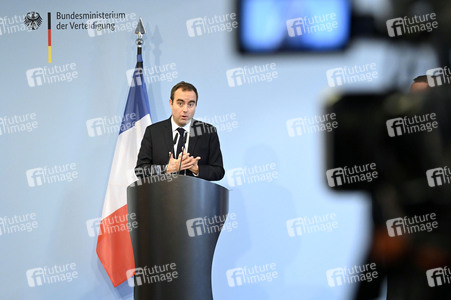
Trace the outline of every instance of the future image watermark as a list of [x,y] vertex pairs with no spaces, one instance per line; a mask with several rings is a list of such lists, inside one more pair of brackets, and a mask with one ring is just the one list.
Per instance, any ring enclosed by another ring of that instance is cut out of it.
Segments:
[[361,182],[372,182],[373,180],[378,178],[378,174],[375,163],[369,163],[362,165],[356,165],[348,167],[348,166],[338,168],[330,169],[326,171],[327,182],[330,187],[334,187],[341,186],[345,184],[351,184]]
[[267,182],[269,183],[279,178],[278,177],[277,165],[274,162],[261,165],[255,165],[251,167],[246,166],[228,170],[227,169],[226,174],[227,182],[230,187],[240,186],[245,184],[249,184],[261,182]]
[[427,280],[429,287],[436,287],[441,286],[445,284],[451,284],[451,269],[447,266],[443,267],[441,267],[427,270],[426,273]]
[[279,272],[278,274],[276,263],[268,263],[270,264],[255,265],[250,267],[246,266],[230,269],[226,271],[227,280],[229,287],[236,287],[249,285],[262,282],[270,282],[279,277]]
[[431,113],[429,114],[419,115],[415,115],[411,117],[406,116],[390,119],[386,121],[386,125],[389,137],[394,137],[422,132],[430,132],[434,129],[438,129],[438,123],[436,120],[436,113]]
[[197,117],[196,119],[210,124],[216,127],[218,133],[219,132],[230,132],[238,128],[239,122],[237,116],[238,115],[234,112],[235,113],[227,113],[220,115],[207,116],[201,117]]
[[0,217],[0,236],[12,234],[22,232],[31,232],[37,229],[39,224],[36,217],[36,213],[25,213],[27,214]]
[[89,36],[92,37],[101,36],[105,34],[109,34],[117,32],[133,32],[136,28],[138,23],[137,18],[135,13],[125,13],[125,17],[120,18],[100,19],[99,18],[86,20],[86,23],[88,28],[87,31]]
[[286,125],[289,137],[293,137],[320,132],[330,132],[338,127],[338,121],[336,121],[336,113],[329,113],[322,115],[316,115],[312,117],[305,117],[290,119],[286,121]]
[[71,82],[79,76],[77,69],[76,63],[68,63],[70,64],[47,66],[39,67],[27,70],[26,73],[27,80],[29,87],[35,87],[44,85],[48,85],[56,83],[65,82]]
[[130,113],[123,116],[118,115],[109,117],[107,116],[99,117],[90,119],[86,121],[86,125],[87,131],[89,137],[96,137],[109,134],[114,134],[116,135],[120,132],[125,131],[133,127],[137,119],[136,113]]
[[47,266],[30,269],[26,271],[26,276],[29,287],[36,287],[45,285],[49,285],[57,283],[67,282],[71,282],[79,276],[77,269],[76,263],[69,263],[67,264],[57,265],[51,266]]
[[436,219],[436,213],[430,213],[422,215],[419,216],[415,215],[411,217],[406,216],[390,219],[386,221],[387,230],[390,237],[393,237],[420,232],[430,232],[433,230],[438,228],[438,222]]
[[90,219],[86,221],[86,225],[89,237],[93,237],[98,236],[104,234],[112,234],[125,231],[130,232],[134,229],[138,228],[138,224],[135,213],[129,213],[122,215],[116,215],[114,214],[103,219],[103,223],[101,218],[96,218]]
[[426,173],[427,180],[429,187],[434,187],[441,186],[445,184],[450,184],[451,182],[451,171],[446,165],[445,167],[441,167],[427,170]]
[[245,66],[226,70],[226,74],[227,82],[229,87],[235,87],[257,83],[265,82],[266,83],[271,82],[279,77],[279,72],[278,74],[276,63],[271,63],[267,64],[250,66]]
[[195,37],[217,33],[222,32],[230,32],[233,30],[238,28],[238,23],[236,13],[228,13],[221,15],[215,15],[211,17],[204,16],[204,17],[193,18],[186,21],[187,32],[189,37]]
[[335,213],[327,213],[329,214],[310,216],[305,216],[287,220],[286,224],[289,237],[293,237],[320,232],[331,232],[338,228],[338,224]]
[[61,182],[71,182],[76,179],[77,179],[79,174],[77,170],[77,164],[73,162],[59,165],[55,165],[51,167],[47,167],[47,166],[30,169],[26,171],[27,182],[30,187],[35,187],[50,184]]
[[[137,286],[156,283],[160,283],[164,282],[169,283],[178,278],[179,275],[177,269],[176,263],[171,263],[161,265],[146,266],[127,270],[126,275],[128,278],[128,284],[131,288],[135,286],[135,280]],[[134,278],[132,277],[134,273]]]
[[330,13],[328,14],[318,15],[310,16],[312,17],[307,16],[290,19],[286,21],[287,32],[289,37],[294,37],[321,32],[330,32],[338,28],[338,23],[336,13]]
[[156,65],[136,69],[130,69],[126,71],[126,76],[128,83],[130,87],[139,86],[143,85],[141,77],[147,85],[158,82],[171,82],[176,79],[177,79],[179,75],[177,69],[176,63],[166,63],[168,64]]
[[330,287],[335,287],[344,285],[349,284],[361,282],[370,282],[373,280],[378,278],[378,273],[376,269],[376,263],[370,263],[363,265],[355,265],[352,267],[341,267],[327,270],[326,273],[327,280]]
[[13,16],[8,16],[0,17],[0,36],[3,35],[18,33],[19,32],[30,31],[33,29],[30,29],[26,26],[24,21],[26,15],[15,15]]
[[[171,182],[179,176],[178,172],[170,173],[166,173],[167,168],[168,166],[166,165],[162,167],[158,165],[153,165],[150,170],[152,171],[148,171],[144,169],[137,169],[137,175],[142,175],[140,180],[134,182],[129,186],[140,186],[144,184],[148,184],[158,182]],[[147,172],[151,172],[150,174]]]
[[431,13],[418,16],[416,14],[412,17],[407,16],[390,19],[386,21],[386,25],[389,37],[396,37],[408,34],[411,34],[423,32],[430,32],[438,28],[438,22],[435,13]]
[[357,65],[351,66],[347,66],[330,69],[326,71],[326,75],[329,87],[333,87],[364,82],[371,82],[374,80],[378,79],[378,73],[376,67],[376,63],[371,63],[367,64]]
[[0,118],[0,135],[5,135],[26,132],[30,132],[37,128],[38,128],[37,113],[27,113],[20,115],[14,115],[10,116],[6,115]]
[[217,128],[214,126],[213,125],[211,126],[204,122],[193,122],[193,123],[189,132],[189,134],[190,138],[202,136],[202,135],[207,134],[215,133],[217,132]]
[[238,228],[238,222],[236,217],[236,213],[228,213],[230,214],[223,215],[207,216],[195,218],[190,219],[186,221],[187,232],[190,237],[195,237],[207,234],[223,232],[230,232],[233,230]]
[[449,67],[445,66],[446,67],[441,67],[427,70],[426,73],[427,78],[429,87],[434,87],[441,86],[445,84],[450,84],[451,82],[451,71]]

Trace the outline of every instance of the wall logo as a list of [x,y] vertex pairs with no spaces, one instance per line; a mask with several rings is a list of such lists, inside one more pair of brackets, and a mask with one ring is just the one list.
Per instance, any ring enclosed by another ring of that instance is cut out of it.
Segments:
[[441,286],[445,284],[451,284],[451,269],[446,266],[445,267],[441,267],[427,270],[426,275],[429,287],[434,287]]
[[115,215],[105,218],[102,224],[102,218],[95,218],[87,220],[86,223],[87,230],[90,237],[95,237],[104,234],[111,234],[125,231],[130,232],[134,229],[138,228],[138,224],[135,213],[128,213],[124,215]]
[[409,17],[406,16],[402,18],[401,17],[397,18],[390,19],[386,21],[386,25],[389,37],[396,37],[401,36],[407,34],[411,34],[423,32],[430,32],[433,30],[438,28],[438,22],[436,19],[436,13],[425,14],[425,15]]
[[123,116],[123,117],[119,116],[115,116],[109,117],[108,116],[93,118],[86,121],[86,126],[89,137],[95,137],[104,135],[109,134],[116,134],[116,135],[120,132],[125,131],[129,129],[134,126],[134,125],[137,120],[137,115],[134,113],[130,113]]
[[268,163],[263,165],[255,165],[251,167],[246,167],[248,166],[228,170],[226,173],[227,182],[230,187],[240,186],[244,184],[250,184],[260,182],[271,182],[278,178],[278,173],[276,163]]
[[171,82],[178,78],[178,73],[176,63],[169,63],[162,65],[155,65],[148,67],[140,68],[136,69],[130,69],[126,71],[126,76],[128,83],[130,87],[138,86],[142,85],[142,77],[147,85],[158,82]]
[[238,27],[238,23],[236,19],[236,13],[227,13],[229,14],[219,15],[221,16],[215,15],[212,17],[201,17],[190,19],[186,21],[187,32],[189,37],[195,37],[199,36],[212,34],[220,32],[230,32]]
[[78,178],[78,174],[77,167],[76,163],[69,163],[61,165],[56,165],[50,168],[46,166],[27,170],[26,175],[28,184],[30,187],[34,187],[41,186],[45,184],[51,184],[61,182],[71,182]]
[[326,175],[329,187],[333,187],[340,186],[346,184],[350,184],[360,182],[370,182],[378,178],[378,173],[376,170],[376,163],[369,163],[371,164],[359,165],[361,166],[355,165],[351,167],[346,167],[348,166],[332,169],[326,170]]
[[306,216],[287,220],[286,223],[288,234],[291,237],[299,236],[319,232],[330,232],[338,228],[338,223],[336,220],[336,213],[330,213],[320,216],[314,215],[316,216],[310,217]]
[[434,129],[438,128],[438,123],[436,120],[436,113],[431,113],[418,116],[408,117],[407,116],[390,119],[386,121],[386,125],[389,137],[394,137],[421,132],[430,132]]
[[[236,113],[226,113],[226,114],[210,116],[198,117],[196,119],[210,124],[216,127],[218,133],[219,132],[230,132],[235,129],[237,129],[239,124]],[[201,131],[205,133],[205,130]]]
[[272,263],[268,264],[260,265],[255,265],[251,267],[246,266],[227,270],[226,272],[226,276],[229,287],[236,287],[258,283],[268,281],[266,282],[270,282],[275,279],[279,277],[279,275],[276,267],[276,263]]
[[336,120],[336,116],[335,112],[330,114],[325,114],[320,116],[316,115],[312,117],[305,117],[290,119],[286,121],[286,125],[288,133],[290,137],[300,136],[304,134],[308,134],[327,131],[330,132],[334,129],[338,128],[338,123]]
[[342,267],[327,270],[326,273],[327,280],[330,287],[335,287],[358,282],[370,282],[378,277],[378,273],[376,270],[376,263],[369,263],[371,264],[359,265],[360,266],[355,265],[350,268],[346,267],[340,268]]
[[376,70],[376,66],[375,62],[370,64],[359,65],[351,66],[346,66],[327,70],[326,75],[329,87],[333,87],[340,86],[347,84],[352,84],[362,82],[371,82],[378,78],[378,73]]
[[311,34],[319,32],[330,32],[333,30],[338,28],[338,24],[335,13],[329,13],[331,14],[317,15],[310,17],[302,17],[290,19],[286,21],[287,30],[289,37],[294,37],[301,36],[307,34]]
[[420,216],[416,215],[412,217],[402,217],[390,219],[386,221],[387,230],[390,237],[394,237],[419,232],[423,232],[425,231],[430,232],[434,229],[438,228],[438,221],[436,221],[436,213],[431,213]]
[[440,86],[446,84],[450,84],[451,82],[451,72],[450,67],[446,66],[442,68],[436,68],[427,70],[426,73],[429,87],[433,87]]
[[30,232],[38,228],[38,223],[36,219],[36,213],[28,213],[21,215],[16,215],[9,217],[8,216],[0,217],[0,236],[5,235],[22,232]]
[[24,132],[30,132],[38,127],[37,117],[36,119],[37,113],[28,113],[22,115],[6,116],[0,117],[0,136],[3,135],[19,133]]
[[208,217],[209,216],[195,218],[187,220],[186,223],[187,230],[190,237],[194,237],[199,236],[206,234],[222,232],[223,231],[230,232],[238,227],[238,223],[236,220],[236,213],[230,213],[232,214],[218,216]]
[[[128,278],[128,284],[131,288],[135,286],[135,280],[137,286],[148,284],[165,282],[169,283],[178,278],[178,272],[176,269],[176,263],[171,263],[169,264],[159,265],[155,265],[151,267],[145,266],[144,268],[140,268],[130,269],[126,271],[126,275]],[[130,277],[134,274],[134,278]]]
[[256,83],[265,82],[271,82],[275,79],[278,78],[279,74],[276,68],[276,63],[272,63],[268,64],[260,65],[255,65],[251,67],[245,66],[237,68],[231,69],[226,70],[226,76],[229,87],[235,87],[244,85],[248,85]]
[[71,64],[60,65],[56,65],[49,67],[47,66],[30,69],[26,71],[26,76],[29,87],[33,87],[63,82],[72,82],[72,80],[77,79],[79,74],[76,68],[76,63],[69,63]]
[[62,265],[47,266],[30,269],[26,271],[26,276],[29,287],[36,287],[44,285],[47,285],[64,282],[71,282],[78,277],[78,273],[76,263],[70,263]]
[[42,22],[42,19],[39,13],[34,11],[33,12],[29,12],[25,15],[24,22],[28,29],[33,30],[37,30],[40,26]]
[[57,22],[56,29],[59,30],[84,30],[99,31],[106,30],[115,31],[116,27],[116,23],[114,22],[120,21],[126,18],[126,13],[118,13],[113,11],[109,12],[103,12],[95,11],[97,12],[88,11],[90,12],[76,13],[77,12],[68,13],[56,12],[56,18]]
[[451,171],[446,165],[445,167],[432,169],[426,171],[426,175],[429,187],[433,187],[440,186],[444,184],[450,184],[451,182]]

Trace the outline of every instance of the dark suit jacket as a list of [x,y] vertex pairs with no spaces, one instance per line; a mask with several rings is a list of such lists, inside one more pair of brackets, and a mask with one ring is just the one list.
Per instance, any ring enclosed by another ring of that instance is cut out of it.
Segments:
[[[173,144],[171,120],[169,119],[148,126],[145,132],[141,145],[135,170],[136,175],[140,178],[165,173],[169,159],[169,152],[173,152]],[[213,181],[222,179],[225,172],[223,167],[223,163],[219,140],[215,127],[207,123],[192,119],[191,124],[189,143],[187,152],[194,157],[200,156],[202,158],[198,161],[199,171],[198,177],[207,180]],[[193,176],[191,171],[187,170],[186,175]],[[183,170],[181,174],[185,173]]]

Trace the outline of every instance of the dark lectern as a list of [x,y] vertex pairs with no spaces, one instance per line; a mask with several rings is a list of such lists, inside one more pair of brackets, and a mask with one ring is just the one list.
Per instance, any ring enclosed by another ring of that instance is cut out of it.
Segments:
[[127,192],[128,217],[133,216],[135,220],[129,220],[129,225],[133,222],[138,225],[132,227],[130,232],[135,261],[135,268],[134,287],[135,299],[170,300],[168,299],[200,300],[213,299],[211,283],[211,270],[213,255],[218,238],[228,212],[228,189],[208,181],[194,177],[182,176],[158,175],[139,180],[128,187]]

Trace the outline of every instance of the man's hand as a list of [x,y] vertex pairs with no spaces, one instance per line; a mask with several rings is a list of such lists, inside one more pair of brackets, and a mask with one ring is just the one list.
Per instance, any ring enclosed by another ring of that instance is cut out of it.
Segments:
[[198,157],[194,158],[195,157],[190,156],[190,154],[185,151],[184,150],[183,157],[183,158],[180,170],[189,170],[193,172],[194,174],[198,174],[199,169],[198,166],[198,162],[201,158],[202,157]]
[[168,166],[166,172],[167,173],[173,173],[177,171],[178,169],[179,164],[180,160],[179,159],[175,159],[172,153],[170,151],[169,153],[169,159]]
[[[176,160],[170,152],[170,159],[168,164],[167,173],[172,173],[184,170],[189,170],[193,172],[194,174],[198,174],[199,171],[198,162],[201,158],[202,157],[197,157],[195,158],[185,151],[183,153],[183,159],[181,154],[179,154],[179,158],[177,159]],[[181,164],[180,166],[180,161],[182,158]]]
[[195,158],[190,156],[192,164],[191,167],[188,168],[188,170],[190,170],[193,174],[198,175],[199,173],[198,161],[202,158],[199,156]]

